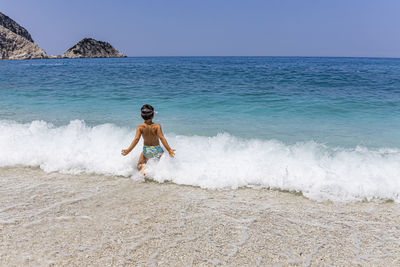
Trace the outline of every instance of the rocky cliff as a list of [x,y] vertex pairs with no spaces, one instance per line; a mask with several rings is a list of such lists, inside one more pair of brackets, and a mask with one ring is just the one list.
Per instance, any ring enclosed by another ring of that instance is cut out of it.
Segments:
[[47,58],[46,54],[41,48],[34,44],[30,34],[27,30],[18,24],[13,20],[7,16],[0,12],[0,59],[28,59],[43,58]]
[[47,58],[46,54],[42,49],[32,42],[25,38],[17,34],[2,26],[0,26],[0,59],[30,59]]
[[120,53],[113,47],[109,43],[95,40],[91,38],[84,38],[74,46],[66,51],[65,53],[60,56],[63,58],[99,58],[120,57],[126,57],[125,55]]
[[0,12],[0,26],[2,26],[16,34],[25,38],[29,41],[33,43],[35,43],[34,42],[30,34],[25,28],[21,26],[13,20],[4,14]]

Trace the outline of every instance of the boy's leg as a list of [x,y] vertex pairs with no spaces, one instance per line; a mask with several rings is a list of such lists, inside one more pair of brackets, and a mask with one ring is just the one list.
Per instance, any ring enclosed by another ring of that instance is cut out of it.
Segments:
[[145,165],[147,162],[147,158],[142,154],[144,153],[141,153],[139,159],[137,166],[137,168],[140,172],[141,173],[144,175],[145,175]]

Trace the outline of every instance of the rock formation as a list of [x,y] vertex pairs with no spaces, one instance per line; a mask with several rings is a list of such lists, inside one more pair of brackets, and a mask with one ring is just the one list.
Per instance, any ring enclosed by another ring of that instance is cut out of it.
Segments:
[[28,31],[13,20],[0,12],[0,59],[26,59],[43,58],[47,58],[46,54],[41,48],[34,44],[32,39]]
[[105,58],[114,57],[126,57],[125,55],[120,53],[113,47],[109,43],[95,40],[90,38],[85,38],[79,42],[60,56],[52,56],[48,57],[43,49],[42,49],[36,45],[28,31],[13,20],[7,16],[0,12],[0,59],[25,59],[58,58],[92,58],[107,57]]
[[84,38],[74,46],[66,51],[65,53],[60,56],[63,58],[99,58],[120,57],[126,57],[125,55],[120,53],[113,47],[109,43],[95,40],[91,38]]
[[25,38],[29,41],[33,43],[35,43],[34,42],[31,36],[27,30],[18,24],[13,20],[4,14],[0,12],[0,26],[2,26],[8,29],[16,34],[21,36]]
[[35,44],[31,42],[27,39],[13,32],[2,26],[0,26],[0,59],[29,59],[46,58],[47,56],[43,49],[42,49]]

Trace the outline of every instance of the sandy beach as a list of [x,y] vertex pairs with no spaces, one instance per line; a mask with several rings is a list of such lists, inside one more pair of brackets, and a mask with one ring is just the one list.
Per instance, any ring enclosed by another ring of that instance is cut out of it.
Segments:
[[0,168],[0,266],[204,266],[400,266],[400,213],[398,204],[391,202],[379,203],[373,202],[338,204],[327,202],[318,203],[292,193],[246,188],[237,190],[215,191],[167,183],[161,184],[149,181],[139,182],[127,178],[90,175],[71,175],[56,173],[46,173],[39,169],[25,168]]

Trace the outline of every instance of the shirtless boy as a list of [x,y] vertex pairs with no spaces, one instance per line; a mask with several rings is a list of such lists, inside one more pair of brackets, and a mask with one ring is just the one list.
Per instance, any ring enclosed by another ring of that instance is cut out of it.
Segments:
[[160,145],[159,139],[160,140],[168,152],[171,157],[174,157],[175,151],[174,149],[171,149],[166,140],[161,129],[161,125],[152,121],[154,114],[154,108],[150,105],[145,104],[141,109],[141,116],[144,120],[144,123],[137,126],[136,131],[136,135],[131,144],[127,149],[122,150],[121,154],[125,156],[131,152],[137,144],[142,136],[144,141],[143,151],[140,155],[139,160],[137,166],[138,170],[145,176],[145,165],[150,158],[160,159],[164,151]]

